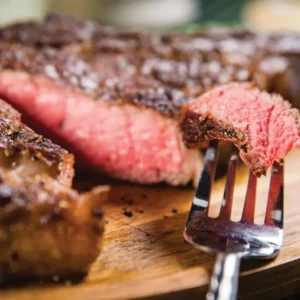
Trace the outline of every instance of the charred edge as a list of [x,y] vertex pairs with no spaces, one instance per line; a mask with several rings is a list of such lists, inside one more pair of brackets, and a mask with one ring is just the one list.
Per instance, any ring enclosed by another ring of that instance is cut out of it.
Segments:
[[215,139],[231,141],[242,149],[245,153],[250,149],[250,145],[245,141],[245,137],[242,131],[236,128],[230,124],[224,122],[216,119],[211,115],[202,116],[202,115],[192,112],[186,112],[184,119],[182,123],[181,129],[183,133],[184,140],[187,146],[190,147],[201,145],[201,142],[208,140],[213,140]]
[[[90,52],[90,60],[88,61],[80,54],[73,53],[65,49],[61,49],[47,48],[39,50],[31,47],[16,44],[8,46],[0,44],[0,61],[1,69],[5,69],[17,72],[22,71],[29,73],[33,76],[41,74],[54,83],[71,87],[76,91],[83,91],[96,100],[102,99],[106,99],[112,102],[118,102],[122,99],[121,103],[132,103],[136,105],[150,107],[168,116],[177,117],[182,106],[188,102],[188,99],[180,86],[171,86],[148,76],[140,74],[140,70],[129,79],[119,74],[114,65],[110,66],[114,75],[114,85],[107,84],[102,75],[96,70],[91,61],[98,59],[96,55]],[[77,64],[81,68],[76,68]],[[144,60],[139,58],[141,62]]]
[[243,143],[245,144],[241,144],[239,147],[241,151],[242,150],[244,153],[248,153],[248,152],[250,148],[250,145],[247,143]]
[[188,112],[187,112],[184,118],[181,126],[181,130],[183,134],[183,138],[185,143],[187,147],[191,148],[196,147],[198,143],[204,139],[204,133],[201,129],[201,127],[199,121],[199,115],[194,113]]

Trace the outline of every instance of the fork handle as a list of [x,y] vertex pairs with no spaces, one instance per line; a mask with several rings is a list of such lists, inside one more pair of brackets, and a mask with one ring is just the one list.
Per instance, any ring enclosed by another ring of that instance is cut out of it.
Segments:
[[235,300],[237,297],[238,283],[240,262],[241,260],[241,255],[234,253],[227,254],[225,253],[218,253],[217,256],[216,261],[210,283],[209,290],[206,296],[206,300]]

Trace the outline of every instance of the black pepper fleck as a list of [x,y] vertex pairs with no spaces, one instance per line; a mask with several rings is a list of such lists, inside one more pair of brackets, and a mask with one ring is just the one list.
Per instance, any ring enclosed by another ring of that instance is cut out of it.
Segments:
[[173,210],[172,208],[172,213],[174,214],[178,213],[178,210],[174,208]]
[[129,199],[128,202],[129,205],[133,205],[134,201],[133,199]]
[[240,149],[246,153],[248,152],[248,149],[249,147],[247,143],[240,145]]
[[141,196],[144,200],[145,199],[148,197],[146,194],[141,194]]
[[19,254],[17,252],[13,252],[11,256],[13,261],[17,262],[19,259]]
[[93,209],[92,211],[92,215],[97,218],[102,218],[104,215],[103,211],[100,209]]
[[133,215],[134,214],[130,211],[124,211],[124,213],[123,214],[127,217],[131,218]]

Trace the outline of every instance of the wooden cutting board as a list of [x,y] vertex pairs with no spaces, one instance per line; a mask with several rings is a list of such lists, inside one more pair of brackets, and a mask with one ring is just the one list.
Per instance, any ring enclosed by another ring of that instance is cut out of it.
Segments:
[[[103,252],[92,267],[90,272],[84,280],[77,284],[34,284],[22,287],[10,288],[0,291],[0,299],[11,300],[17,300],[62,299],[67,300],[126,299],[144,298],[151,299],[204,299],[210,274],[214,261],[213,256],[195,250],[183,242],[182,234],[187,216],[194,193],[193,189],[173,188],[160,186],[144,187],[140,186],[116,184],[113,188],[111,200],[106,207],[107,224]],[[297,158],[299,151],[294,151],[286,158],[285,179],[285,231],[284,246],[280,254],[275,260],[262,262],[252,261],[243,261],[239,289],[240,299],[281,299],[285,296],[296,293],[300,288],[300,159]],[[237,219],[242,207],[246,187],[247,175],[245,167],[240,167],[235,193],[234,218]],[[257,209],[257,220],[262,221],[265,202],[267,196],[269,180],[268,176],[259,180],[258,192],[259,202]],[[221,199],[223,190],[224,178],[216,182],[214,193],[214,199]],[[219,209],[216,202],[211,212],[214,216]]]

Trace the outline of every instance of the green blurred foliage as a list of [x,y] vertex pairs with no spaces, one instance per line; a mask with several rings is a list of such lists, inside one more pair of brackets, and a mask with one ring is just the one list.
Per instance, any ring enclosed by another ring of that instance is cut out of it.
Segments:
[[201,23],[214,22],[237,23],[241,23],[241,12],[247,0],[200,0],[201,5],[202,9],[202,13],[198,21]]

